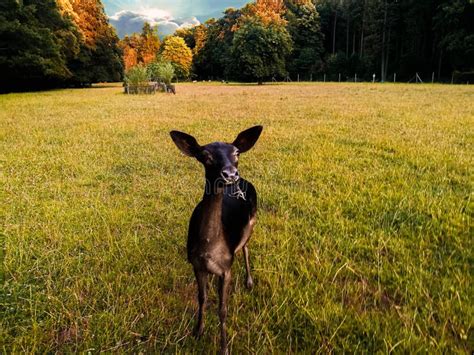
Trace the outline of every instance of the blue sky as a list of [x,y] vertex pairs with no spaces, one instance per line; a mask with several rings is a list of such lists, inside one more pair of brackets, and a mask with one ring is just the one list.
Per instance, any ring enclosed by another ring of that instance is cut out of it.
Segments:
[[145,20],[157,26],[161,36],[172,33],[179,27],[189,26],[198,24],[212,17],[220,17],[222,13],[228,7],[240,8],[249,0],[134,0],[103,0],[103,2],[106,12],[110,19],[110,23],[115,26],[120,37],[135,32],[139,32]]

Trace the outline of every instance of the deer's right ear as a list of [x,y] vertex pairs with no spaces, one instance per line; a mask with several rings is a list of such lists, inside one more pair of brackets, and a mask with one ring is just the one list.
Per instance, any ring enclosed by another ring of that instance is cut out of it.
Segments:
[[191,157],[195,157],[199,152],[201,148],[194,137],[185,133],[177,131],[170,131],[170,135],[172,139],[178,148],[186,155]]

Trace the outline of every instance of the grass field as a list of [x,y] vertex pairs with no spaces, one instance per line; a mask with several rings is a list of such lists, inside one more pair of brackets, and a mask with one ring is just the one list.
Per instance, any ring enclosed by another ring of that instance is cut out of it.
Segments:
[[119,85],[85,89],[0,95],[0,237],[3,248],[3,289],[0,295],[0,352],[39,352],[102,351],[214,353],[219,345],[216,288],[212,286],[205,334],[199,342],[191,336],[197,307],[193,271],[185,259],[185,239],[189,216],[202,195],[203,172],[198,162],[180,154],[167,133],[173,128],[194,134],[202,144],[217,140],[231,141],[240,130],[255,124],[264,124],[264,133],[254,149],[241,157],[240,173],[255,184],[260,197],[258,220],[250,246],[255,286],[249,293],[244,286],[245,273],[241,254],[234,264],[228,323],[232,353],[399,352],[472,352],[474,348],[473,217],[474,87],[466,86],[322,83],[318,84],[246,86],[211,84],[178,84],[178,95],[126,96]]

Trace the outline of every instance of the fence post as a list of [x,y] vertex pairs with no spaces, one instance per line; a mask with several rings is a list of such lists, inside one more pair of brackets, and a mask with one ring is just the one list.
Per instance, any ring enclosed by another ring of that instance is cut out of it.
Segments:
[[394,84],[396,81],[396,73],[394,73]]
[[435,74],[436,73],[432,72],[432,83],[434,83],[434,78]]
[[454,82],[454,72],[452,73],[451,84],[455,83]]
[[313,80],[311,79],[313,79],[312,75],[314,74],[310,73],[310,79],[311,83]]
[[374,72],[373,77],[373,81],[371,82],[375,83],[375,79],[376,75]]
[[341,81],[341,75],[339,72],[338,79],[340,83]]
[[324,82],[326,82],[326,74],[324,74]]
[[357,75],[355,72],[354,81],[355,82],[357,82]]
[[298,72],[297,77],[297,82],[300,82],[300,76]]

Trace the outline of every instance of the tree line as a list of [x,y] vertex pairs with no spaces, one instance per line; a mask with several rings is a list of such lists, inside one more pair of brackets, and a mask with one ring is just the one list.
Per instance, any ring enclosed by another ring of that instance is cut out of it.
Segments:
[[71,0],[1,0],[0,5],[0,67],[2,71],[0,91],[25,90],[38,89],[62,86],[83,86],[94,82],[121,81],[123,74],[123,60],[118,38],[114,30],[109,24],[100,0],[77,1]]
[[145,23],[142,33],[129,35],[120,40],[109,23],[100,0],[75,1],[71,0],[1,0],[0,5],[0,66],[2,73],[0,91],[31,89],[60,86],[81,86],[96,82],[123,80],[124,71],[137,66],[171,64],[177,77],[206,80],[266,81],[290,79],[315,80],[323,76],[329,80],[354,80],[354,74],[361,80],[371,80],[374,73],[377,81],[392,81],[395,73],[399,81],[410,81],[416,73],[427,79],[434,73],[437,80],[474,81],[474,1],[463,0],[256,0],[239,9],[227,9],[221,18],[209,20],[198,26],[176,30],[175,34],[160,41],[157,29]]
[[178,30],[177,35],[182,37],[193,52],[193,74],[199,79],[216,78],[244,81],[257,81],[300,77],[305,80],[323,75],[332,80],[353,80],[355,73],[360,79],[371,80],[374,73],[379,81],[392,80],[395,72],[399,80],[409,81],[417,73],[429,79],[434,72],[437,80],[450,80],[454,72],[474,80],[474,2],[467,0],[426,0],[422,1],[404,0],[258,0],[239,9],[228,9],[220,19],[212,19],[197,27]]

